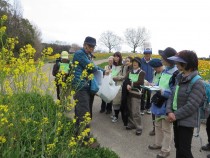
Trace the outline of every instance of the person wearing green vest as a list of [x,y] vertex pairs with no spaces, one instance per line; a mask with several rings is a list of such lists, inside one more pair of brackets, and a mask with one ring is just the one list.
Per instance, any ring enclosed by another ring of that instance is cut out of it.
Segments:
[[[115,82],[116,85],[122,85],[122,83],[125,77],[122,72],[123,65],[122,64],[122,56],[120,52],[115,52],[113,55],[114,58],[112,67],[111,72],[112,77]],[[120,113],[121,98],[122,88],[120,88],[120,89],[116,96],[113,100],[113,104],[114,114],[112,117],[111,115],[112,121],[114,123],[118,121],[119,111]]]
[[127,74],[126,78],[125,83],[127,83],[126,88],[127,86],[127,91],[129,92],[127,96],[127,103],[129,115],[128,116],[128,125],[126,126],[126,130],[136,129],[136,135],[138,136],[142,134],[142,130],[143,130],[141,117],[140,110],[141,94],[133,93],[133,91],[141,91],[141,90],[140,86],[144,85],[145,72],[140,68],[141,66],[141,59],[137,57],[135,57],[132,61],[132,70]]
[[175,62],[180,72],[176,78],[176,87],[173,92],[167,103],[167,119],[171,122],[173,122],[174,132],[174,139],[176,151],[176,158],[193,158],[191,150],[191,146],[193,135],[194,128],[198,127],[199,123],[199,108],[202,104],[204,99],[205,94],[205,90],[201,79],[199,79],[195,82],[191,88],[190,93],[188,89],[190,88],[191,81],[194,77],[198,75],[198,59],[196,53],[192,51],[187,50],[183,50],[178,53],[174,56],[167,59]]
[[176,50],[170,47],[169,47],[164,50],[159,51],[160,57],[161,55],[161,60],[165,68],[161,75],[158,85],[160,89],[159,91],[158,91],[153,95],[152,104],[151,110],[154,115],[155,113],[155,143],[151,145],[148,146],[149,149],[154,150],[160,149],[161,150],[159,154],[157,154],[157,158],[165,158],[169,156],[170,154],[171,147],[170,147],[172,139],[172,128],[173,124],[169,122],[166,118],[166,104],[169,97],[172,93],[172,91],[174,87],[174,83],[172,83],[172,79],[175,74],[177,74],[178,70],[173,61],[166,59],[169,57],[176,55]]
[[58,80],[56,76],[58,73],[62,73],[63,75],[63,80],[64,82],[69,74],[70,68],[70,66],[69,53],[66,51],[62,51],[60,57],[60,61],[56,62],[53,67],[52,74],[54,77],[55,75],[56,89],[57,95],[57,99],[60,100],[60,97],[61,87],[58,83]]
[[[150,60],[148,64],[155,70],[155,73],[154,74],[152,83],[149,85],[154,86],[158,85],[160,78],[162,74],[162,72],[164,69],[164,67],[160,59],[156,58],[152,58],[154,59]],[[153,129],[153,130],[149,132],[150,137],[151,136],[154,136],[155,134],[155,114],[152,113]],[[153,93],[152,94],[153,96]]]

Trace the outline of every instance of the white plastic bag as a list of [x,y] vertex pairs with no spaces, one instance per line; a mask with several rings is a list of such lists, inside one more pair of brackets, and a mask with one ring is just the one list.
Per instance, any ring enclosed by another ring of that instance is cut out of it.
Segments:
[[109,76],[104,76],[103,80],[102,78],[102,83],[99,87],[99,91],[97,93],[98,96],[107,103],[110,103],[116,96],[121,86],[120,85],[118,86],[115,85],[115,83],[112,78],[110,74]]

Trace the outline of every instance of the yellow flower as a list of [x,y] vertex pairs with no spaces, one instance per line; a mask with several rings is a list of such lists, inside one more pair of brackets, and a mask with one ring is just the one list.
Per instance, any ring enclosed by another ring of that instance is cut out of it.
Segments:
[[0,136],[0,144],[2,144],[6,142],[6,137],[4,136]]
[[51,143],[53,144],[47,144],[47,151],[54,149],[56,145],[54,144],[56,143]]
[[1,18],[1,20],[6,21],[7,20],[7,16],[5,15],[4,14]]
[[46,124],[50,122],[49,121],[47,117],[43,117],[42,120],[42,124]]

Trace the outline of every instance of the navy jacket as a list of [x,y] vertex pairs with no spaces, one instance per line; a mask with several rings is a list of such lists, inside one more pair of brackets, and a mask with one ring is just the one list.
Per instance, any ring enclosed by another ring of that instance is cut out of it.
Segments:
[[153,79],[154,69],[146,62],[145,58],[142,58],[141,61],[141,68],[146,74],[145,73],[145,78],[148,82],[152,83]]

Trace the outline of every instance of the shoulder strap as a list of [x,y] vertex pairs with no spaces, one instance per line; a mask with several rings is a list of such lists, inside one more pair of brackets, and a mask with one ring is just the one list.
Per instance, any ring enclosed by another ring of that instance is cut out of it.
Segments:
[[190,93],[192,89],[192,87],[197,80],[202,78],[200,77],[202,76],[197,75],[193,77],[190,82],[187,90],[187,93]]

